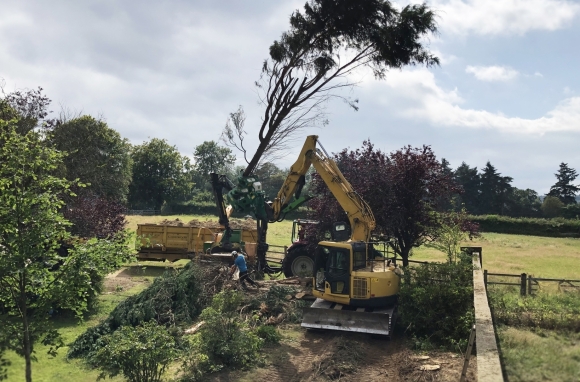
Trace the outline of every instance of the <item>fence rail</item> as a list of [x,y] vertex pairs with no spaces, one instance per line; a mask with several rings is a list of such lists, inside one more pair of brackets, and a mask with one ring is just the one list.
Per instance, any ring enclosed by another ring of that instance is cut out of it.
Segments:
[[[558,282],[558,288],[567,288],[580,289],[580,280],[544,278],[539,278],[525,273],[519,274],[491,273],[484,269],[484,283],[487,290],[487,285],[505,285],[520,286],[520,294],[523,296],[532,295],[540,289],[540,282]],[[514,282],[498,281],[490,281],[489,277],[499,277],[516,278],[519,280]]]

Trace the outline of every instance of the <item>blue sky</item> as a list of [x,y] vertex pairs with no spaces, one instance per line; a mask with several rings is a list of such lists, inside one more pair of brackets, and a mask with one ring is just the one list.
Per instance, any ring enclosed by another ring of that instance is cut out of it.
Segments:
[[[255,140],[262,110],[258,104],[254,81],[258,79],[262,62],[267,56],[269,46],[287,28],[290,12],[303,6],[304,1],[135,1],[25,1],[3,0],[0,15],[0,77],[5,91],[42,86],[53,101],[53,109],[56,115],[62,106],[73,112],[81,112],[103,117],[109,125],[136,144],[153,137],[164,138],[188,155],[205,140],[217,140],[230,112],[243,105],[247,115],[248,140]],[[454,168],[464,161],[471,166],[483,167],[488,160],[503,174],[514,178],[513,186],[545,193],[554,182],[559,163],[563,162],[580,171],[580,15],[580,2],[568,0],[438,0],[427,2],[438,12],[439,34],[428,39],[429,47],[441,57],[441,66],[429,69],[418,67],[388,72],[386,81],[378,81],[365,71],[354,73],[353,79],[361,82],[349,95],[360,100],[360,110],[356,113],[339,101],[329,103],[327,110],[330,124],[323,128],[314,128],[301,132],[295,146],[308,134],[318,134],[327,151],[337,152],[346,147],[357,148],[369,137],[383,151],[390,152],[409,144],[414,146],[431,145],[438,157],[446,157]],[[294,161],[297,148],[278,161],[277,165],[286,166]]]

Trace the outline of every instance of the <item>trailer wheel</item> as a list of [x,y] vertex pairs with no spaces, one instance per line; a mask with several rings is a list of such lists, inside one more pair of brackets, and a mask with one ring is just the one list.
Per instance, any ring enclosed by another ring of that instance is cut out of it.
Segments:
[[305,277],[312,277],[314,270],[314,259],[312,255],[307,252],[305,248],[298,248],[294,250],[289,251],[283,265],[283,270],[286,277],[298,276]]

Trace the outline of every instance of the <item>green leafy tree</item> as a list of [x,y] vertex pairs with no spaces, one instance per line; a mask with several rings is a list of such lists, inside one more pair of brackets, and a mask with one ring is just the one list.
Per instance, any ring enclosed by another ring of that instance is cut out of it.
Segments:
[[196,147],[193,155],[195,163],[193,167],[195,176],[194,180],[198,188],[203,189],[208,182],[209,174],[212,173],[226,174],[231,172],[236,159],[230,148],[220,146],[214,141],[206,141]]
[[461,242],[479,236],[478,227],[469,221],[466,210],[462,209],[461,211],[457,212],[441,213],[437,213],[439,224],[433,230],[433,240],[426,243],[425,246],[441,251],[447,255],[449,263],[456,263],[461,252],[460,247]]
[[482,171],[480,177],[480,188],[479,209],[479,213],[486,214],[494,214],[505,215],[507,211],[507,204],[512,192],[512,187],[510,184],[514,178],[501,176],[494,166],[488,161]]
[[254,173],[259,180],[262,184],[263,189],[268,197],[273,200],[277,195],[284,182],[285,181],[289,171],[286,171],[279,168],[274,164],[270,162],[266,162],[261,165]]
[[[326,101],[333,97],[341,98],[336,89],[353,86],[347,76],[360,67],[370,68],[377,79],[383,79],[389,69],[399,69],[407,65],[424,64],[428,66],[438,64],[439,60],[426,49],[424,42],[428,34],[436,32],[435,13],[425,5],[409,5],[400,10],[386,0],[308,0],[303,11],[297,10],[290,16],[290,29],[270,46],[269,57],[263,62],[261,80],[257,85],[261,94],[260,100],[265,108],[258,134],[259,144],[244,173],[247,177],[256,169],[261,160],[267,153],[282,150],[296,131],[320,123],[324,124],[326,119],[322,110]],[[230,129],[232,140],[236,135],[242,140],[244,132],[242,128],[234,132]],[[343,99],[356,110],[357,100]]]
[[565,205],[558,197],[552,196],[546,196],[542,204],[541,209],[544,216],[549,218],[560,217],[563,209]]
[[48,142],[57,150],[69,153],[63,160],[63,175],[69,180],[79,179],[83,183],[87,184],[86,191],[99,197],[115,200],[125,204],[131,180],[131,167],[132,163],[130,153],[131,146],[127,139],[123,139],[118,132],[108,127],[104,121],[96,119],[90,116],[83,116],[63,123],[57,124],[51,131],[48,137]]
[[73,183],[53,175],[55,170],[61,165],[63,154],[42,144],[38,134],[32,130],[23,135],[17,129],[16,121],[0,122],[0,302],[7,315],[3,317],[2,333],[8,341],[3,344],[25,358],[25,378],[27,382],[32,381],[32,365],[34,344],[40,341],[44,344],[52,346],[50,352],[54,352],[62,343],[56,330],[51,330],[47,324],[49,313],[55,307],[72,310],[79,315],[87,310],[89,295],[96,293],[98,287],[90,281],[94,271],[105,275],[121,262],[128,259],[129,253],[127,243],[117,243],[118,247],[112,249],[105,241],[95,247],[92,242],[79,245],[69,252],[67,257],[58,253],[62,241],[68,238],[66,227],[70,224],[60,213],[65,195],[70,195],[70,188]]
[[94,360],[102,371],[98,379],[113,378],[121,373],[129,382],[159,382],[167,367],[177,354],[176,342],[165,326],[159,325],[153,320],[136,327],[124,326],[109,335],[101,338],[104,344],[95,354]]
[[569,168],[567,163],[561,163],[558,171],[555,175],[558,181],[550,188],[548,195],[559,198],[565,205],[570,204],[576,204],[576,194],[580,191],[580,187],[577,185],[573,185],[572,182],[576,179],[578,175],[575,169]]
[[6,94],[5,95],[0,85],[3,95],[0,99],[0,120],[7,122],[15,119],[16,131],[24,136],[28,132],[42,128],[51,129],[55,124],[57,120],[48,118],[49,113],[48,108],[52,100],[42,93],[42,88],[27,90],[20,90]]
[[164,140],[153,138],[153,139],[133,148],[131,155],[133,161],[132,182],[129,187],[129,204],[134,208],[152,208],[160,210],[164,202],[171,202],[184,200],[191,196],[193,186],[190,161],[186,156],[182,156],[175,146],[171,146]]
[[510,195],[508,202],[508,210],[507,215],[515,217],[537,217],[541,216],[541,207],[542,203],[537,192],[530,189],[519,189],[514,187]]

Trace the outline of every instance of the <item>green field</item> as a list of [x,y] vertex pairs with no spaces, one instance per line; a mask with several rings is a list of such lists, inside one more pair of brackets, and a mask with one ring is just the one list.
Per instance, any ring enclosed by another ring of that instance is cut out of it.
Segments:
[[[539,277],[580,279],[580,239],[535,237],[497,234],[484,234],[480,239],[464,244],[483,247],[484,268],[491,272],[516,273],[527,272]],[[131,272],[137,272],[140,276],[131,278],[137,281],[129,287],[115,286],[100,298],[101,303],[99,310],[80,323],[73,318],[61,318],[53,324],[59,328],[67,344],[71,342],[87,328],[96,324],[102,319],[121,301],[130,295],[137,293],[149,285],[151,279],[161,273],[151,268],[171,266],[167,263],[153,264],[143,263],[131,266]],[[60,349],[57,357],[53,358],[46,354],[47,348],[38,344],[34,349],[38,362],[33,362],[33,380],[42,382],[55,381],[95,381],[98,373],[84,368],[79,361],[69,362],[65,360],[66,348]],[[139,223],[156,223],[165,219],[172,220],[178,218],[185,222],[193,219],[204,220],[218,220],[212,216],[204,216],[182,215],[183,216],[128,216],[129,228],[135,230]],[[275,245],[289,245],[292,221],[285,221],[269,225],[268,242]],[[7,358],[13,363],[8,370],[9,381],[24,381],[24,360],[10,351]],[[416,260],[445,261],[445,255],[432,249],[422,247],[415,250],[412,258]],[[514,344],[521,340],[528,348],[535,343],[527,334],[517,335],[511,330],[508,334]],[[519,354],[517,346],[508,359],[520,359],[513,354]],[[551,336],[548,341],[554,341],[555,337]],[[513,370],[521,370],[515,366]]]

